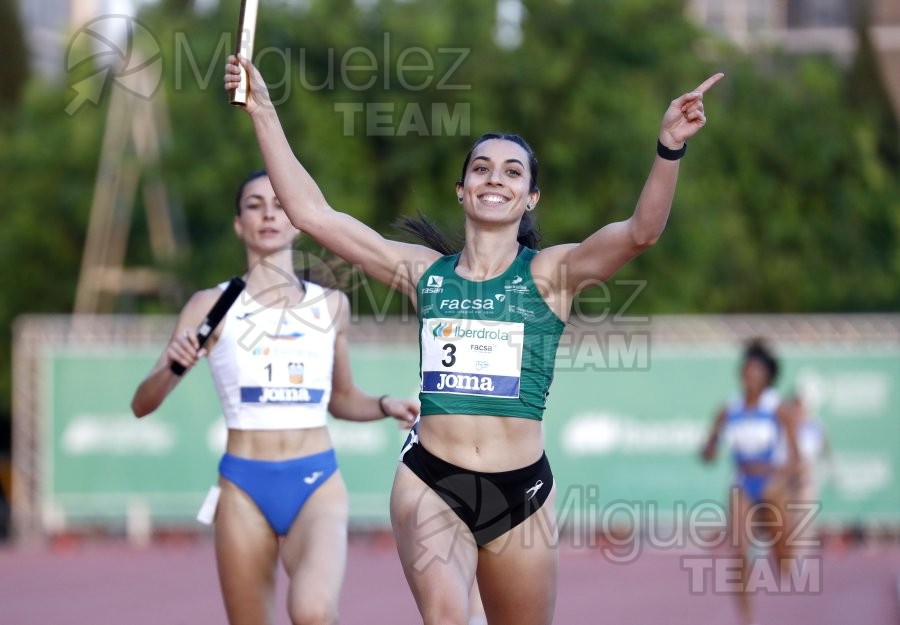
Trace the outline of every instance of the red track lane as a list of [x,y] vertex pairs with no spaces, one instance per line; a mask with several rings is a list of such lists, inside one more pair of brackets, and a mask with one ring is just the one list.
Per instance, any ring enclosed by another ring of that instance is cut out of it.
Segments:
[[[182,538],[157,541],[152,547],[140,549],[118,542],[57,541],[52,550],[0,549],[0,625],[46,625],[51,622],[72,625],[189,625],[226,623],[217,583],[212,545],[207,538]],[[560,579],[555,624],[560,625],[592,623],[651,625],[707,624],[724,625],[737,622],[732,598],[723,594],[691,593],[691,579],[683,558],[706,554],[683,552],[642,552],[632,563],[612,564],[599,549],[576,549],[570,546],[561,549]],[[896,625],[900,620],[896,583],[900,572],[900,544],[826,553],[821,568],[822,593],[759,594],[756,599],[759,623],[802,625]],[[412,625],[420,623],[389,536],[352,538],[341,608],[342,625]],[[288,625],[283,600],[285,578],[280,580],[278,625]]]

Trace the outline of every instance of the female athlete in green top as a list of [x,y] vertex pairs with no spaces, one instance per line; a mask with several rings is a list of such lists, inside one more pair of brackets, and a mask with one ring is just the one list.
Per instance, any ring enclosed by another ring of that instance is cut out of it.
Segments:
[[[531,211],[538,205],[537,160],[525,141],[515,135],[489,135],[477,141],[465,161],[455,193],[465,215],[465,244],[451,262],[442,253],[426,246],[389,240],[351,216],[334,210],[292,152],[261,76],[248,61],[230,56],[226,64],[225,89],[236,88],[242,68],[249,73],[250,86],[247,106],[271,181],[291,222],[327,249],[364,270],[371,277],[407,294],[419,311],[421,321],[423,397],[436,392],[434,402],[429,398],[419,427],[404,447],[391,496],[392,521],[405,574],[425,623],[466,623],[470,590],[477,576],[488,623],[524,625],[551,623],[555,601],[558,557],[554,514],[555,488],[544,453],[540,419],[541,355],[528,356],[528,314],[509,310],[512,292],[527,279],[548,311],[529,310],[548,325],[542,331],[545,345],[562,326],[577,292],[603,281],[658,239],[667,221],[675,189],[682,145],[706,124],[702,95],[723,76],[713,75],[694,90],[672,101],[663,115],[656,158],[631,218],[604,226],[581,243],[557,245],[535,253],[536,241],[529,228]],[[529,276],[508,272],[512,266],[526,260]],[[500,304],[503,318],[488,318],[480,313]],[[438,335],[448,340],[426,347]],[[499,356],[496,370],[492,359],[478,354]]]
[[531,262],[538,251],[524,246],[511,265],[500,275],[484,281],[469,281],[455,274],[460,254],[447,255],[435,262],[419,280],[418,309],[420,322],[421,388],[422,416],[437,414],[474,414],[541,419],[552,376],[558,342],[565,324],[546,304],[531,274]]

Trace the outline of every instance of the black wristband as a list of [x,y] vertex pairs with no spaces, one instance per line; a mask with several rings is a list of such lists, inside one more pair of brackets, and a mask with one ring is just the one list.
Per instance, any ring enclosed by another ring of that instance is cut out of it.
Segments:
[[388,396],[386,393],[378,398],[378,401],[379,407],[384,417],[386,417],[390,416],[386,410],[383,402]]
[[687,143],[685,142],[680,149],[674,150],[667,147],[661,143],[658,138],[657,145],[657,155],[664,159],[672,161],[679,160],[684,157],[687,149]]

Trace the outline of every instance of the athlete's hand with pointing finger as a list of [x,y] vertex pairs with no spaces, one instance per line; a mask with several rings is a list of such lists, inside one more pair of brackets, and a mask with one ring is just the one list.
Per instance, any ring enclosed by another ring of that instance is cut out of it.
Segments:
[[687,140],[703,128],[707,121],[704,109],[703,100],[704,94],[723,77],[724,73],[716,73],[707,79],[694,90],[679,97],[672,101],[665,113],[662,121],[659,138],[660,142],[667,148],[674,150],[680,149]]
[[248,114],[252,115],[262,109],[271,108],[272,104],[266,84],[256,67],[248,60],[241,56],[232,54],[228,56],[225,68],[224,86],[226,91],[236,90],[240,82],[242,69],[247,72],[248,80],[248,87],[247,100],[244,107]]

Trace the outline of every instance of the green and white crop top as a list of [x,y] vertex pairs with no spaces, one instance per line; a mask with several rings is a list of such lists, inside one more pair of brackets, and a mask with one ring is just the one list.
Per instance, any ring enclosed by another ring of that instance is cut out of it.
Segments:
[[541,419],[552,379],[557,348],[565,324],[549,307],[539,292],[531,274],[530,264],[537,251],[522,247],[510,267],[499,276],[485,281],[470,281],[456,274],[455,269],[460,254],[442,257],[423,274],[417,285],[418,311],[420,326],[420,390],[421,414],[474,414]]

